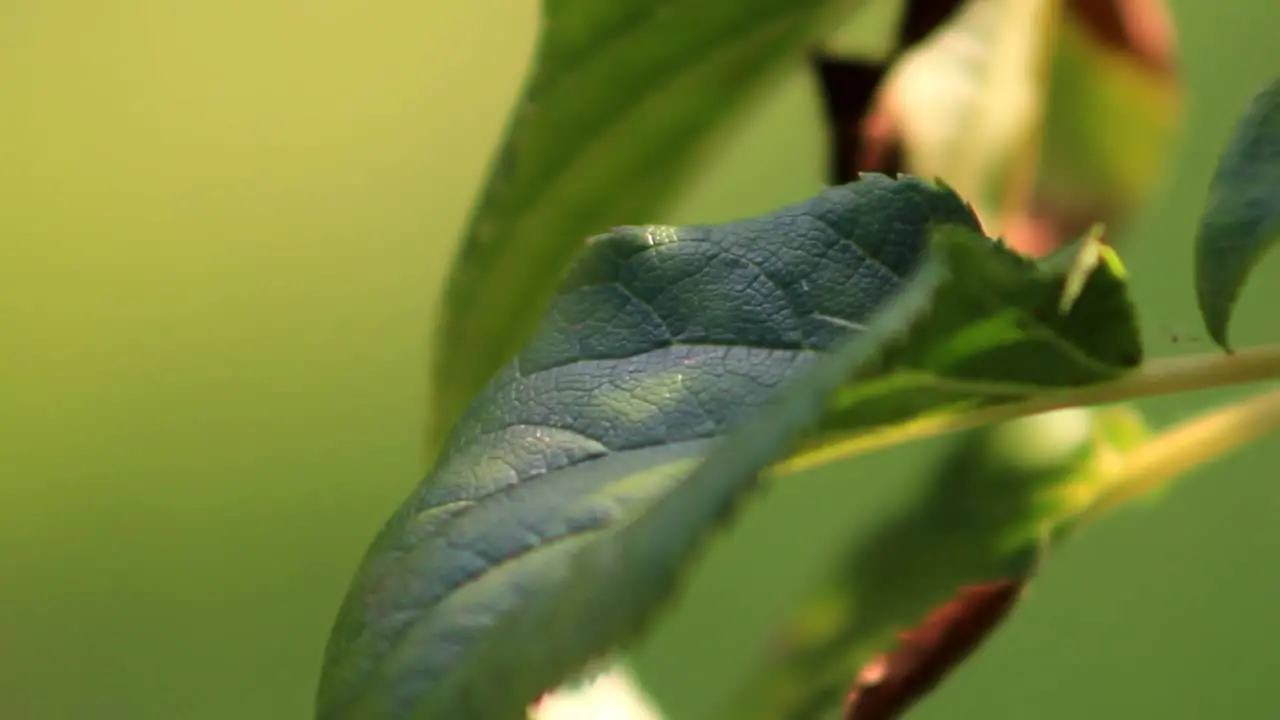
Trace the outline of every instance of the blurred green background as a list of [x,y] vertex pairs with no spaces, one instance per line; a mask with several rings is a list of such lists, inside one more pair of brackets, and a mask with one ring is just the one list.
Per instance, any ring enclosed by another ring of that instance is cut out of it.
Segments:
[[[378,526],[422,473],[427,338],[442,275],[531,52],[537,17],[534,0],[476,0],[472,3],[238,0],[207,3],[8,0],[0,5],[0,717],[7,719],[308,718],[323,643],[351,571]],[[1161,502],[1092,527],[1059,553],[1006,629],[913,717],[923,718],[1276,718],[1272,691],[1280,663],[1280,575],[1266,560],[1280,543],[1280,442],[1272,439],[1198,473]],[[677,718],[699,717],[739,679],[768,619],[820,568],[824,548],[905,497],[933,457],[932,450],[900,449],[774,487],[754,504],[638,654],[640,671]],[[1167,179],[1125,245],[1153,355],[1204,350],[1191,288],[1191,233],[1217,152],[1249,95],[1280,69],[1279,11],[1271,0],[1175,1],[1191,97],[1189,123]],[[713,221],[762,211],[815,191],[823,165],[813,87],[798,71],[734,133],[729,146],[670,217],[634,221]],[[1271,262],[1247,292],[1234,337],[1239,345],[1279,339],[1280,263]],[[1244,393],[1238,390],[1146,403],[1157,424]]]

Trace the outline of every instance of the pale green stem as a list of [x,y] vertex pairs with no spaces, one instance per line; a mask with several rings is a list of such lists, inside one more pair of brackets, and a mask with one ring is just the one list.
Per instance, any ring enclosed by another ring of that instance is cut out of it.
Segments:
[[1172,394],[1241,385],[1280,379],[1280,346],[1268,346],[1230,354],[1212,353],[1150,361],[1134,372],[1114,381],[1056,391],[1050,391],[1027,400],[961,413],[929,415],[897,425],[855,434],[806,449],[774,466],[772,471],[786,473],[824,464],[880,448],[1064,408],[1108,404]]
[[1107,489],[1085,513],[1086,520],[1111,510],[1129,501],[1156,491],[1177,476],[1258,439],[1280,428],[1280,390],[1275,390],[1204,414],[1182,423],[1122,455],[1105,470]]

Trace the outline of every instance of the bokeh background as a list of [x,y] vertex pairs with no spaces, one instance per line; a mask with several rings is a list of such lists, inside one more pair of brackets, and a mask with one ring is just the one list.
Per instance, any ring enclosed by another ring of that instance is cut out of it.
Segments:
[[[421,475],[428,332],[447,263],[533,47],[535,0],[222,2],[4,0],[0,5],[0,718],[7,720],[309,718],[322,645],[352,570],[374,531]],[[1271,439],[1196,473],[1155,506],[1128,511],[1082,533],[1057,555],[1009,625],[913,718],[1280,718],[1273,694],[1280,661],[1280,574],[1271,561],[1280,541],[1280,441]],[[684,595],[636,655],[644,679],[678,718],[699,718],[745,671],[743,656],[820,566],[827,547],[905,497],[941,445],[892,451],[773,487],[714,549]],[[1280,70],[1280,10],[1272,0],[1174,1],[1190,94],[1188,123],[1165,184],[1124,241],[1152,355],[1205,351],[1191,288],[1191,232],[1217,152],[1250,94]],[[817,190],[823,167],[813,86],[799,71],[755,110],[670,216],[635,221],[721,220],[769,209]],[[1279,339],[1280,263],[1271,262],[1247,292],[1235,335],[1240,345]],[[1156,424],[1244,393],[1236,390],[1145,403]]]

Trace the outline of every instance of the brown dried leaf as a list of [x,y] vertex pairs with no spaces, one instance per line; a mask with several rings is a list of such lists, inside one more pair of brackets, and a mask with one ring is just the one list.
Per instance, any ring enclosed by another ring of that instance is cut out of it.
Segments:
[[844,714],[845,720],[891,720],[900,716],[933,688],[972,653],[1006,617],[1020,596],[1025,584],[1024,580],[1002,580],[984,584],[962,588],[952,600],[931,612],[917,627],[901,634],[898,648],[877,657],[862,668],[847,699]]

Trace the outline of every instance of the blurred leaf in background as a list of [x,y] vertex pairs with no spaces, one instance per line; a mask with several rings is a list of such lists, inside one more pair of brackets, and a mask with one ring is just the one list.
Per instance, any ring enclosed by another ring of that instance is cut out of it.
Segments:
[[1182,88],[1175,61],[1173,27],[1163,0],[971,0],[954,9],[955,3],[914,3],[953,12],[947,24],[891,66],[877,96],[850,100],[849,92],[866,95],[865,84],[856,79],[864,64],[841,62],[838,45],[819,64],[830,121],[837,182],[850,180],[857,170],[902,171],[944,179],[975,204],[988,232],[1005,237],[1024,253],[1044,254],[1080,235],[1095,222],[1120,223],[1132,216],[1160,176],[1180,119]]
[[[717,717],[756,720],[827,717],[864,671],[847,716],[859,720],[896,717],[929,687],[913,682],[948,669],[927,666],[940,659],[960,661],[964,653],[948,658],[954,638],[939,635],[933,646],[914,648],[909,637],[893,652],[899,633],[909,630],[943,599],[958,592],[972,603],[985,586],[994,594],[969,612],[993,612],[975,640],[996,624],[1035,569],[1049,541],[1067,533],[1107,480],[1102,471],[1113,455],[1137,447],[1147,436],[1141,417],[1125,407],[1098,411],[1072,409],[975,430],[954,441],[948,454],[928,475],[928,482],[913,503],[842,549],[839,563],[782,625],[768,650],[729,707]],[[952,622],[951,632],[970,617],[938,617],[934,623]],[[949,631],[932,627],[935,635]]]

